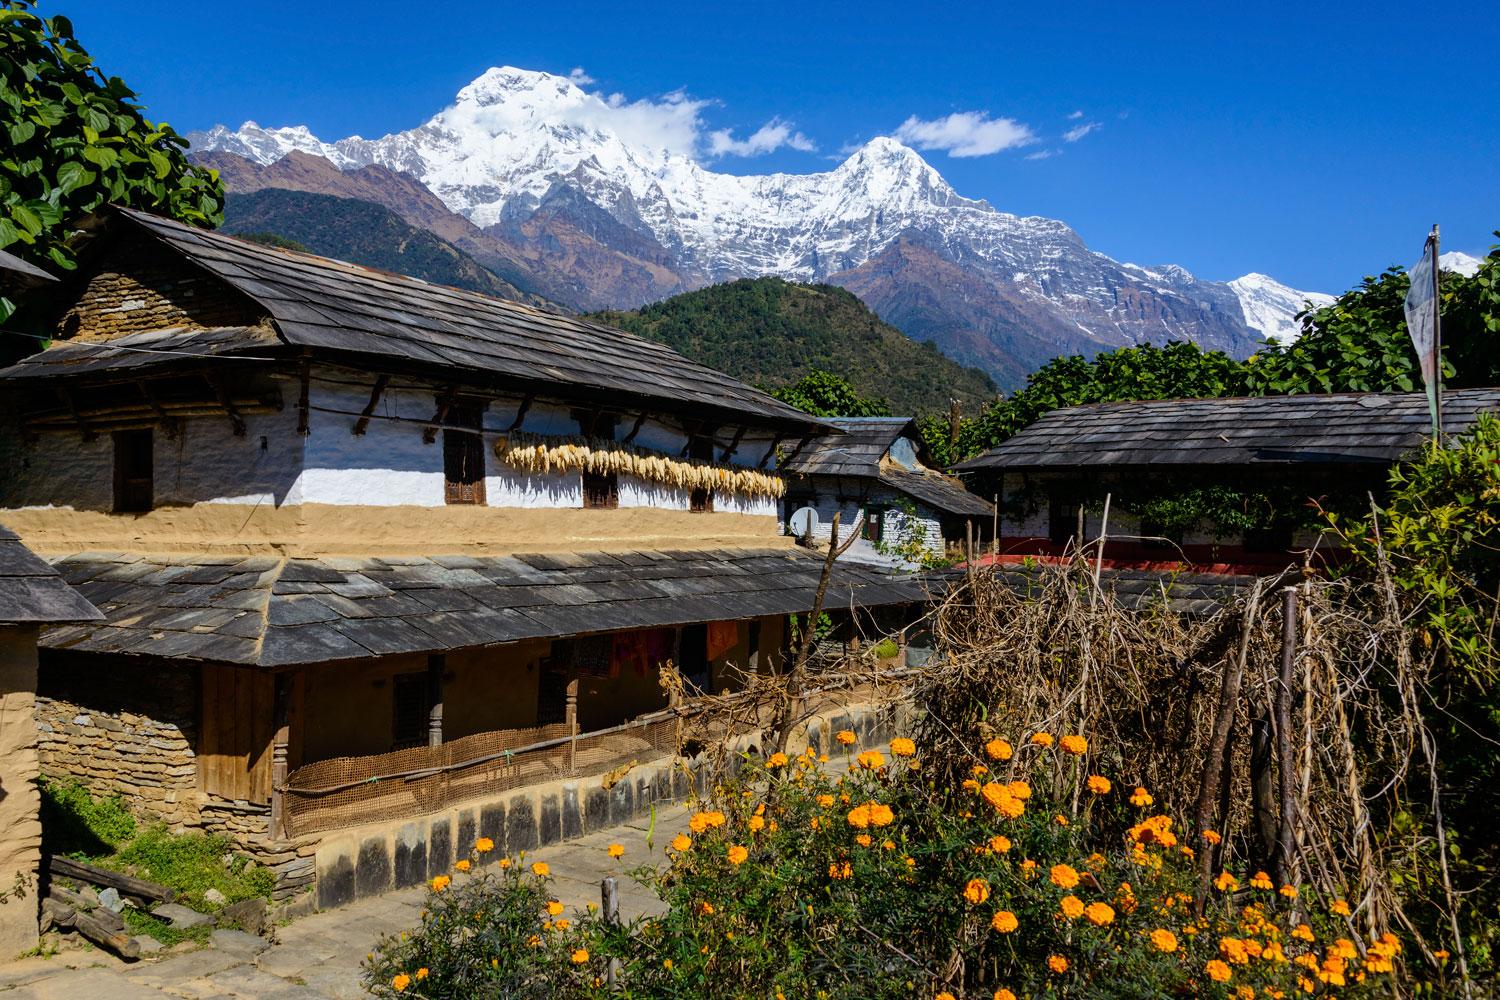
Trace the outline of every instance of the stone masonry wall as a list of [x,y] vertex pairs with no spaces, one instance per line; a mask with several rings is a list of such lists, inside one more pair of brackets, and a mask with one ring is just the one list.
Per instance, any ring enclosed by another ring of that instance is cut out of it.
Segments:
[[200,825],[194,745],[198,692],[195,672],[164,662],[155,670],[126,670],[89,658],[45,651],[39,672],[36,717],[41,773],[48,778],[77,781],[99,796],[120,795],[132,811],[160,818],[176,829]]
[[97,272],[90,278],[81,296],[61,319],[58,332],[65,338],[104,339],[142,332],[182,327],[191,329],[253,325],[261,320],[264,311],[224,282],[207,274],[155,241],[139,236],[123,238],[106,252]]

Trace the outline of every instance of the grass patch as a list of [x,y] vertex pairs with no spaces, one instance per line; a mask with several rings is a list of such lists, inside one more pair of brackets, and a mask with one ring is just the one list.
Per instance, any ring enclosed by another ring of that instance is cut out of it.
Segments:
[[[274,873],[235,851],[228,837],[200,834],[173,834],[162,823],[141,827],[119,798],[95,798],[80,784],[42,781],[43,844],[47,851],[72,857],[170,887],[178,893],[178,902],[206,913],[217,908],[204,901],[204,894],[214,888],[230,903],[256,897],[269,898],[274,885]],[[166,944],[173,943],[155,933],[158,927],[180,940],[195,933],[172,930],[163,922],[142,913],[135,916],[153,921],[153,928],[142,930]]]
[[206,945],[214,928],[208,924],[186,929],[173,928],[170,923],[142,910],[127,906],[121,913],[129,933],[133,936],[148,935],[162,944],[167,949],[186,940],[201,945]]

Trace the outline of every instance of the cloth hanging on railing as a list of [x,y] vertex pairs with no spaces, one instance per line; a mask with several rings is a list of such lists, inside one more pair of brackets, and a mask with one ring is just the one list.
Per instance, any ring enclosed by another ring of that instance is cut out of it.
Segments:
[[707,632],[707,656],[709,660],[718,659],[735,646],[738,642],[738,623],[734,621],[717,621],[708,623]]

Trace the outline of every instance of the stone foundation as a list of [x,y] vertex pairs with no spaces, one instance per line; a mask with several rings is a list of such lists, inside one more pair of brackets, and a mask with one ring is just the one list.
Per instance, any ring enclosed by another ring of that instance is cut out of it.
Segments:
[[[299,844],[294,851],[299,855],[311,846],[312,869],[298,887],[313,887],[318,909],[336,908],[358,899],[416,885],[449,870],[456,859],[466,856],[477,838],[489,837],[496,847],[486,858],[492,860],[544,847],[624,823],[650,812],[653,805],[682,800],[695,790],[704,793],[711,773],[703,759],[666,758],[633,767],[623,780],[606,789],[597,777],[546,783],[511,792],[503,798],[473,801],[420,817],[319,834],[316,844]],[[833,733],[845,728],[859,735],[858,748],[885,744],[906,721],[902,708],[861,706],[824,713],[794,731],[788,748],[797,753],[809,745],[822,754],[835,747]],[[736,742],[737,749],[758,752],[757,740],[744,736]]]

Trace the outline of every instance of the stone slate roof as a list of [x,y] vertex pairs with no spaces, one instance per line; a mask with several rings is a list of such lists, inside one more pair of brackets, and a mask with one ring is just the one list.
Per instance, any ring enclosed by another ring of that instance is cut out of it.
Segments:
[[245,352],[258,350],[265,352],[281,346],[276,334],[267,327],[224,327],[186,332],[179,329],[131,334],[106,341],[55,341],[51,347],[22,359],[14,365],[0,371],[0,380],[16,380],[46,376],[159,367],[172,363],[186,364],[203,357],[247,358]]
[[57,282],[56,278],[44,270],[13,254],[0,249],[0,287],[26,287]]
[[[414,557],[283,559],[273,556],[190,557],[87,553],[59,560],[55,568],[107,615],[105,624],[56,628],[43,635],[42,647],[177,658],[273,667],[404,653],[432,652],[522,640],[802,612],[811,609],[823,559],[796,548],[649,552],[523,554],[499,557]],[[869,567],[839,565],[829,589],[825,607],[874,606],[926,600],[926,584],[910,577],[896,577]]]
[[249,297],[270,315],[283,344],[371,364],[373,359],[457,376],[456,368],[521,389],[567,398],[638,406],[646,400],[727,423],[750,422],[815,433],[827,431],[827,424],[733,378],[686,359],[665,345],[587,320],[539,311],[521,304],[317,256],[269,247],[117,206],[111,211]]
[[[1193,399],[1088,405],[1052,411],[994,449],[955,467],[957,471],[1056,469],[1089,466],[1327,464],[1392,463],[1420,446],[1430,436],[1430,420],[1424,393],[1341,393],[1222,399]],[[1500,388],[1452,390],[1444,394],[1444,428],[1450,434],[1469,429],[1479,412],[1500,410]]]
[[879,478],[883,484],[935,509],[950,514],[967,517],[991,517],[995,511],[991,503],[970,492],[954,479],[935,472],[921,473],[888,468],[880,471]]
[[16,534],[0,525],[0,624],[45,623],[101,621],[105,618],[97,609],[66,583],[55,568],[29,550]]
[[909,417],[882,417],[878,418],[833,418],[826,421],[845,433],[817,438],[807,444],[802,451],[780,466],[780,471],[814,475],[878,476],[882,459],[897,439],[904,435],[917,437],[919,433],[914,420]]

